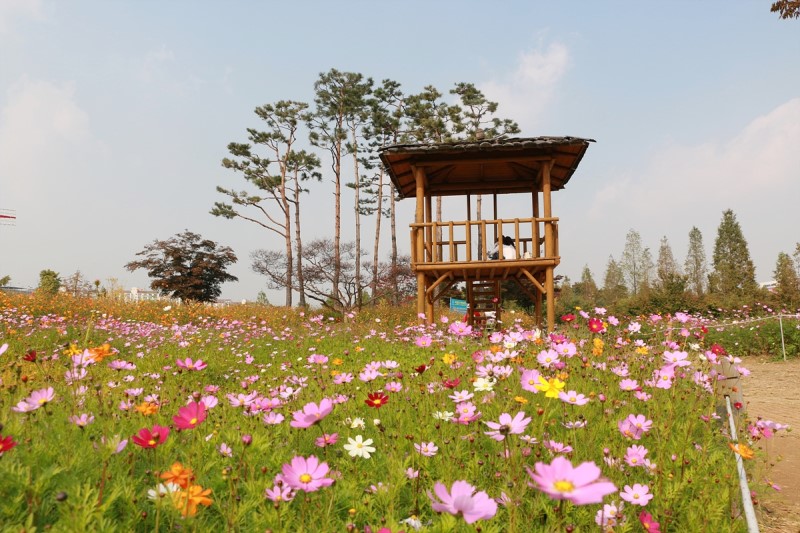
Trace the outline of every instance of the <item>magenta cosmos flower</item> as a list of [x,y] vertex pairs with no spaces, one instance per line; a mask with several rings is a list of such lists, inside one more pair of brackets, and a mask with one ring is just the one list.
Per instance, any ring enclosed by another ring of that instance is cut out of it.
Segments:
[[478,520],[488,520],[495,516],[498,504],[483,491],[476,492],[476,488],[466,481],[455,481],[449,493],[445,485],[438,481],[434,486],[434,491],[440,502],[428,490],[427,495],[431,501],[433,510],[437,512],[445,512],[457,516],[461,515],[469,525]]
[[188,357],[184,359],[177,359],[176,363],[178,367],[189,370],[195,370],[199,371],[204,369],[207,367],[207,363],[199,359],[195,361]]
[[155,448],[159,445],[164,443],[168,436],[170,431],[168,427],[155,425],[151,428],[153,429],[143,428],[137,434],[132,437],[134,443],[143,448]]
[[293,414],[293,419],[290,423],[291,427],[302,428],[307,428],[318,423],[329,414],[333,411],[333,401],[327,398],[323,398],[318,404],[311,402],[306,404],[301,411],[295,411]]
[[485,434],[497,441],[501,441],[505,439],[506,435],[511,434],[523,434],[531,420],[530,416],[526,418],[524,412],[518,412],[513,418],[507,413],[502,413],[499,418],[499,422],[493,422],[489,421],[485,423],[494,431],[485,432]]
[[331,478],[325,477],[329,470],[328,464],[324,462],[320,463],[317,457],[312,455],[306,459],[301,456],[294,457],[289,464],[283,464],[282,469],[283,481],[290,487],[295,490],[302,490],[308,492],[313,492],[330,485],[335,481]]
[[526,467],[528,473],[535,483],[529,482],[529,486],[536,488],[548,494],[551,498],[559,500],[566,499],[577,505],[600,503],[604,496],[614,493],[618,490],[612,482],[600,480],[601,470],[592,462],[585,462],[574,468],[569,460],[560,456],[553,459],[550,465],[540,462],[535,463],[535,472]]
[[173,421],[178,429],[192,429],[194,428],[206,419],[207,414],[206,405],[202,402],[190,402],[189,404],[179,409],[178,414],[173,417]]

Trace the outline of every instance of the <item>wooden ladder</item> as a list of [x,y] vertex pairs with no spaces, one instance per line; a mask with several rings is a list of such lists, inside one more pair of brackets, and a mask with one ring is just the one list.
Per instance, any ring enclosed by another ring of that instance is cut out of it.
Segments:
[[484,329],[489,320],[500,320],[500,282],[496,280],[487,281],[477,280],[467,282],[467,297],[469,313],[470,313],[468,323],[474,327]]

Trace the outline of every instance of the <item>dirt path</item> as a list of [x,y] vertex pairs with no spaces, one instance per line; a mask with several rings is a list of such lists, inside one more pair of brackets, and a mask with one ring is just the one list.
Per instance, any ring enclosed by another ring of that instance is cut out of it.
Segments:
[[[794,431],[780,431],[774,438],[758,441],[757,446],[766,458],[766,464],[754,473],[750,488],[755,488],[758,483],[763,484],[757,489],[762,496],[756,509],[758,514],[761,531],[768,533],[800,533],[800,359],[776,362],[765,358],[747,358],[744,365],[752,371],[751,375],[743,380],[743,391],[748,414],[752,418],[760,417],[791,426]],[[780,493],[768,488],[766,493],[761,489],[768,480],[781,487]]]

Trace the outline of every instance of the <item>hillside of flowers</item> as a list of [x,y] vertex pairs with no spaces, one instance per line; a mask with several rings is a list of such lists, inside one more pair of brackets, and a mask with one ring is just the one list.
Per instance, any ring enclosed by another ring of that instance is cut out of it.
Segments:
[[[700,531],[744,531],[733,453],[751,456],[749,447],[728,434],[718,412],[716,363],[725,357],[746,374],[740,360],[719,344],[706,343],[703,326],[683,314],[618,319],[600,308],[564,314],[554,334],[545,334],[512,313],[492,331],[479,332],[452,316],[426,327],[408,312],[386,308],[338,319],[309,311],[244,306],[225,309],[158,304],[136,305],[64,298],[47,302],[36,296],[0,296],[0,523],[10,531],[266,531]],[[770,434],[784,427],[761,420],[750,427],[751,435]]]

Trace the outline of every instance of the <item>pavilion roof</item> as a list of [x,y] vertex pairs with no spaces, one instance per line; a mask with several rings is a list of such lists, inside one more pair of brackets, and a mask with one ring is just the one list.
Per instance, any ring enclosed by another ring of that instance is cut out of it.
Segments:
[[430,144],[396,144],[381,149],[380,155],[401,198],[416,197],[416,188],[413,166],[423,167],[427,176],[426,191],[433,196],[448,196],[472,194],[503,194],[529,192],[541,189],[540,171],[543,164],[554,162],[551,171],[551,190],[563,189],[575,171],[592,139],[565,137],[499,138],[476,141],[460,141]]

